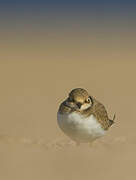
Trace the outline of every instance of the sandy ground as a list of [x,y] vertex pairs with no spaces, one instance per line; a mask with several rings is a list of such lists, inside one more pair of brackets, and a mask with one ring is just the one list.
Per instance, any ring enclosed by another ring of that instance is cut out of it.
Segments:
[[[136,122],[135,118],[136,86],[135,82],[136,72],[136,64],[134,54],[120,52],[123,54],[110,55],[111,52],[99,55],[94,53],[86,56],[77,51],[75,54],[69,55],[64,52],[59,51],[59,55],[50,53],[41,55],[37,54],[27,53],[22,55],[20,50],[18,53],[8,50],[8,54],[1,54],[0,67],[0,80],[1,84],[0,97],[0,177],[1,180],[66,180],[89,180],[91,179],[96,180],[100,179],[107,180],[117,179],[130,180],[136,180]],[[76,87],[81,87],[85,88],[94,96],[105,105],[109,113],[111,119],[116,112],[116,122],[108,132],[106,136],[94,142],[92,148],[85,144],[78,147],[65,136],[57,126],[56,115],[59,104],[67,95],[70,90]]]

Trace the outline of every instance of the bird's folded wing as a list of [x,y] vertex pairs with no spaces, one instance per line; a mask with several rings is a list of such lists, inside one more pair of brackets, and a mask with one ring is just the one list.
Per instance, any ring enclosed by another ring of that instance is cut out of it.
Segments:
[[105,105],[103,105],[100,103],[96,103],[94,106],[95,109],[94,114],[97,119],[101,124],[104,129],[107,130],[111,125],[111,123],[108,117],[107,111],[106,110],[104,106]]

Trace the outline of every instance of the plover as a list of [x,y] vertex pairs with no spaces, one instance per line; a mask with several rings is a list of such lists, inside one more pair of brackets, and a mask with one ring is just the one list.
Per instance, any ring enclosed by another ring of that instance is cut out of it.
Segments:
[[114,123],[115,116],[114,114],[113,120],[109,119],[108,116],[107,112],[103,104],[102,104],[98,101],[92,96],[88,94],[88,93],[85,89],[79,88],[75,88],[77,89],[74,89],[70,92],[68,97],[65,101],[61,103],[57,114],[57,118],[58,124],[62,131],[73,140],[78,144],[83,143],[90,143],[100,137],[104,136],[106,132],[113,123]]

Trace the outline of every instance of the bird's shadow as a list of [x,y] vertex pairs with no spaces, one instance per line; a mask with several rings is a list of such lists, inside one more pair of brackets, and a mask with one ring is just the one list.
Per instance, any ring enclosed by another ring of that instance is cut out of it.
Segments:
[[[1,133],[0,138],[0,143],[17,144],[21,144],[29,146],[36,146],[40,148],[42,148],[46,150],[54,149],[55,150],[60,150],[65,148],[69,148],[84,147],[82,146],[86,147],[86,145],[82,144],[77,146],[75,142],[65,137],[63,138],[57,138],[48,142],[43,139],[45,138],[38,139],[34,139],[23,137],[13,137],[6,135],[2,135]],[[119,136],[121,137],[107,138],[101,138],[95,141],[94,141],[90,147],[88,143],[88,147],[93,148],[91,149],[103,147],[104,148],[109,148],[118,144],[126,144],[127,141],[128,143],[128,139],[124,136]]]

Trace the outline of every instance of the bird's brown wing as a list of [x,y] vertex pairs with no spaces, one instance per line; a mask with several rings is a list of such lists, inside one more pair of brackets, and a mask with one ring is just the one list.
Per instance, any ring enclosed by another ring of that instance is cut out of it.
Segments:
[[113,123],[113,121],[108,118],[108,115],[106,110],[103,104],[102,104],[98,102],[97,101],[94,105],[93,110],[94,108],[93,113],[94,115],[101,124],[104,129],[107,130]]
[[59,108],[59,113],[63,114],[68,113],[70,113],[72,111],[71,108],[66,105],[66,101],[65,101],[62,103],[61,104]]

